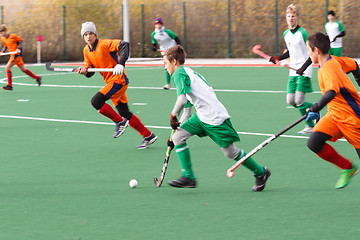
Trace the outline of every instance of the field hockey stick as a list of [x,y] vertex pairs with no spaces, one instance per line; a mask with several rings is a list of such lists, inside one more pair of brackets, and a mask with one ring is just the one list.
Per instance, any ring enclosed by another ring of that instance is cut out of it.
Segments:
[[17,54],[19,52],[13,51],[15,52],[5,52],[0,55],[2,56],[14,54]]
[[272,136],[260,144],[248,153],[243,157],[237,161],[234,165],[227,170],[227,175],[229,178],[233,177],[234,173],[233,171],[238,167],[245,161],[268,144],[272,141],[277,138],[284,133],[295,126],[306,118],[306,115],[305,115],[300,118],[276,134]]
[[[253,47],[252,51],[253,53],[258,55],[268,60],[270,60],[271,57],[268,55],[264,53],[260,50],[261,46],[262,45],[257,45]],[[277,59],[275,59],[275,64],[280,65],[284,67],[286,67],[292,70],[296,71],[298,69],[295,69],[291,67],[287,64],[283,63]]]
[[[173,147],[168,146],[166,153],[166,156],[163,165],[161,174],[159,178],[159,180],[155,175],[154,179],[154,183],[156,187],[160,187],[161,186],[164,179],[167,167],[169,160],[170,155],[172,148]],[[175,131],[176,130],[172,130],[170,137],[170,142],[172,139],[172,137]]]
[[[50,71],[61,72],[76,72],[76,69],[78,68],[68,68],[60,67],[62,68],[56,67],[51,67],[51,65],[52,63],[49,63],[49,62],[45,64],[46,69]],[[112,72],[115,70],[112,68],[88,68],[87,71],[90,72]]]

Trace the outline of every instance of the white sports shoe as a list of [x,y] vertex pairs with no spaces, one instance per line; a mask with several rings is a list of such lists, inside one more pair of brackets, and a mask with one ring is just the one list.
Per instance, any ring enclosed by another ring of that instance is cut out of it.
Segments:
[[311,134],[313,129],[313,127],[311,127],[307,125],[306,125],[304,129],[298,132],[298,134]]

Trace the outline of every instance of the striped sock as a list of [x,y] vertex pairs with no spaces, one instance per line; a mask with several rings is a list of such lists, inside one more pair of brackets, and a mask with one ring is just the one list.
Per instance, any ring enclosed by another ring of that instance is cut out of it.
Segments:
[[193,174],[191,161],[190,152],[188,145],[185,142],[184,144],[180,144],[175,146],[176,151],[179,158],[182,169],[183,175],[188,178],[194,180],[195,178],[194,174]]

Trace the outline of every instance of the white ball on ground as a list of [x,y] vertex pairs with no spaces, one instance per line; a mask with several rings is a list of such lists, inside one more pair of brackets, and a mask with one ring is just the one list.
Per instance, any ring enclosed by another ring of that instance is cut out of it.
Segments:
[[133,179],[131,181],[130,179],[129,185],[131,188],[135,188],[138,184],[137,180]]

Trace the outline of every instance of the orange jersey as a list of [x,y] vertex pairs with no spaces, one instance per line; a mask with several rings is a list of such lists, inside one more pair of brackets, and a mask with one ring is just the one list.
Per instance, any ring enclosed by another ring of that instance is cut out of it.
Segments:
[[1,40],[3,44],[3,46],[7,48],[9,52],[13,52],[17,49],[19,44],[22,40],[22,38],[21,38],[15,34],[11,33],[13,34],[9,34],[8,37],[1,37]]
[[335,91],[336,95],[327,105],[328,107],[328,112],[334,120],[342,123],[346,125],[350,125],[356,128],[360,128],[360,97],[355,87],[344,71],[351,70],[349,71],[355,70],[352,68],[356,67],[354,60],[347,58],[339,57],[341,58],[335,58],[331,56],[325,63],[318,71],[318,78],[319,84],[322,94],[326,92],[331,90]]
[[[118,47],[121,41],[121,40],[97,39],[94,44],[93,50],[88,45],[84,47],[83,51],[85,64],[85,68],[113,68],[119,63],[119,59],[118,52],[119,48]],[[128,84],[128,78],[126,73],[124,69],[124,73],[120,75],[115,75],[111,72],[102,72],[100,73],[104,78],[105,83],[115,82],[124,85]]]

